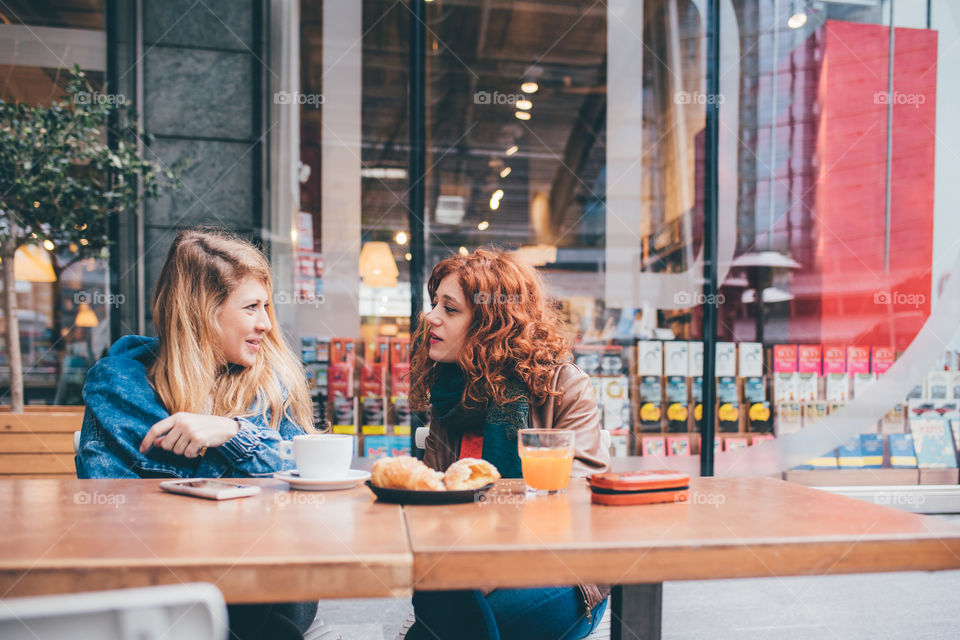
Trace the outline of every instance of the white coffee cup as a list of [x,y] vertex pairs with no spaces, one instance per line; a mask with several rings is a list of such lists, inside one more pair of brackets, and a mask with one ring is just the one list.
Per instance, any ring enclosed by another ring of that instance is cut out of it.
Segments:
[[278,452],[283,460],[295,460],[298,475],[304,478],[324,480],[346,478],[352,459],[354,444],[354,436],[341,434],[308,434],[295,436],[291,441],[281,441]]

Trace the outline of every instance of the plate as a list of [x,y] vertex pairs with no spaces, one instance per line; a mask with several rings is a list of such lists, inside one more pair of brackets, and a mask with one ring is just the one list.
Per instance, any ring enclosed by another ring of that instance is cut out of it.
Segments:
[[378,500],[382,502],[401,504],[422,505],[452,504],[473,502],[494,486],[494,482],[473,490],[445,491],[414,490],[391,488],[384,488],[376,486],[368,479],[365,484],[376,495]]
[[316,479],[300,477],[296,471],[283,471],[275,473],[274,477],[290,484],[292,488],[311,491],[328,491],[352,488],[361,482],[371,477],[370,472],[351,468],[345,478],[331,479]]

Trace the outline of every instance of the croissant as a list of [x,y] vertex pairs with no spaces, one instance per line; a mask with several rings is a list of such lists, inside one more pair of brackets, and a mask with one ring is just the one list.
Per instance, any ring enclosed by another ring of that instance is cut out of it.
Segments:
[[372,471],[372,483],[378,487],[420,490],[431,490],[440,491],[445,490],[442,473],[433,471],[421,461],[409,456],[380,458],[374,463]]
[[416,490],[445,491],[446,487],[444,483],[444,474],[433,470],[421,463],[421,465],[414,470],[410,477],[411,486],[407,487]]
[[448,490],[470,490],[479,488],[498,480],[501,476],[495,466],[485,460],[473,458],[464,458],[450,465],[443,477],[443,482]]

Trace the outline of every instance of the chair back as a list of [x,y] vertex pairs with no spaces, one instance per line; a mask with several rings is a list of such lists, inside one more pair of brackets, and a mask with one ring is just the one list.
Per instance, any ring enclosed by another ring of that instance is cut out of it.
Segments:
[[61,595],[0,599],[0,638],[7,640],[73,640],[77,638],[96,638],[100,640],[157,640],[164,638],[182,640],[226,640],[228,633],[227,609],[222,594],[214,585],[207,583],[181,584]]

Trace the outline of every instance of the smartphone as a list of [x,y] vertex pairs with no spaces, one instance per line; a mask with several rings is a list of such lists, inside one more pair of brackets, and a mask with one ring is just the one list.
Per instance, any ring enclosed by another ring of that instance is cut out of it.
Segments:
[[259,494],[261,490],[260,486],[245,485],[216,480],[199,479],[197,480],[175,480],[160,482],[160,488],[169,492],[214,500],[221,500],[251,496]]

